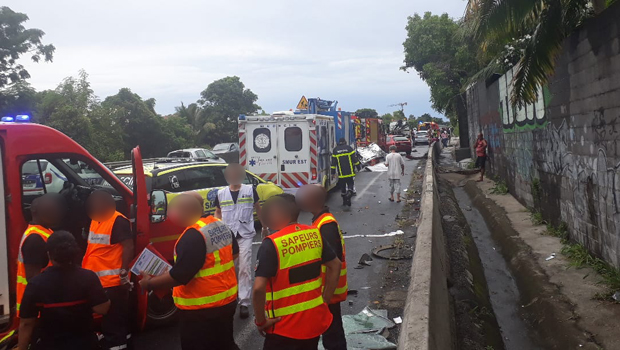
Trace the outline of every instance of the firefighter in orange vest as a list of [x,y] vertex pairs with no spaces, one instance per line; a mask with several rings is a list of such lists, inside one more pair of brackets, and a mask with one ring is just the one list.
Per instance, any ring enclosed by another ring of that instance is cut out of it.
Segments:
[[16,297],[17,315],[19,316],[21,302],[28,280],[41,273],[49,264],[49,260],[47,252],[46,243],[54,228],[58,228],[66,212],[66,203],[64,197],[56,193],[49,193],[33,200],[30,210],[32,215],[32,220],[23,235],[20,243],[18,255],[17,270]]
[[[317,350],[319,338],[332,324],[332,316],[327,305],[332,298],[338,282],[341,264],[335,253],[323,239],[316,228],[297,223],[299,212],[294,196],[289,194],[281,194],[272,197],[265,202],[262,212],[262,221],[269,227],[277,231],[263,240],[257,258],[256,276],[253,291],[253,304],[255,315],[255,323],[260,333],[265,335],[264,350],[276,349],[299,350]],[[325,280],[324,284],[321,275],[321,265],[326,265]]]
[[227,350],[240,350],[234,342],[233,331],[233,322],[237,304],[237,280],[233,261],[240,252],[232,231],[221,221],[212,216],[201,217],[203,213],[202,196],[192,193],[178,195],[171,200],[168,212],[169,219],[175,224],[186,228],[177,241],[174,250],[175,265],[168,273],[154,277],[142,273],[141,286],[143,290],[164,289],[173,288],[173,296],[175,304],[179,310],[180,320],[179,330],[182,350],[206,350],[210,349]]
[[[333,321],[329,329],[323,334],[322,341],[323,345],[326,350],[347,350],[346,340],[342,322],[341,306],[340,303],[346,300],[348,291],[347,278],[346,253],[344,239],[338,223],[333,215],[325,205],[327,193],[324,187],[317,185],[307,185],[300,188],[297,192],[296,196],[297,202],[302,210],[307,211],[313,214],[312,222],[312,226],[318,228],[324,241],[330,245],[342,263],[338,284],[333,296],[328,304],[330,311],[333,316]],[[325,272],[325,266],[323,266],[323,272]]]
[[91,221],[88,237],[88,246],[82,264],[83,268],[93,271],[99,278],[111,303],[111,307],[108,313],[102,318],[101,329],[103,336],[100,343],[104,349],[119,350],[130,348],[131,339],[129,316],[129,303],[130,277],[128,273],[129,264],[134,257],[134,239],[129,220],[122,214],[116,211],[116,204],[114,198],[109,192],[102,190],[95,190],[87,199],[86,208]]

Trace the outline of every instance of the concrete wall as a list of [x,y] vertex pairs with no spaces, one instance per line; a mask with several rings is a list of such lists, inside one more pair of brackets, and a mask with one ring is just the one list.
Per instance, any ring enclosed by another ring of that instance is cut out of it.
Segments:
[[488,174],[505,180],[512,194],[525,205],[541,211],[545,219],[556,225],[563,221],[568,224],[571,238],[583,244],[592,252],[620,268],[620,14],[620,3],[616,3],[597,18],[591,20],[565,41],[563,51],[558,60],[555,73],[535,104],[516,110],[510,107],[509,98],[512,86],[512,71],[493,82],[481,82],[469,89],[467,96],[469,135],[472,141],[479,131],[483,131],[489,144],[487,168]]
[[435,143],[429,150],[429,159],[425,169],[421,205],[424,209],[421,213],[417,234],[416,245],[411,271],[411,278],[398,347],[403,350],[453,350],[455,342],[449,292],[447,286],[447,278],[449,274],[449,266],[446,253],[445,242],[439,210],[439,195],[437,190],[434,167],[435,161],[440,152],[439,144]]

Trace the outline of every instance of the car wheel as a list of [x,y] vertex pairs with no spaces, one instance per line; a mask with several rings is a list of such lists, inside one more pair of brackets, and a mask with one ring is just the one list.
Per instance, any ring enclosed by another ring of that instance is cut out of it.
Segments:
[[178,310],[175,305],[173,300],[172,293],[170,293],[162,298],[161,299],[153,293],[148,297],[147,318],[147,328],[167,326],[171,324],[177,320],[178,316]]

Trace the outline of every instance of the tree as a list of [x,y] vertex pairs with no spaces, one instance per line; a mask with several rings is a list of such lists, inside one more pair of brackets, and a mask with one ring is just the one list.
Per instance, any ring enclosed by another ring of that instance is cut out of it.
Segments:
[[406,117],[403,111],[399,110],[392,113],[394,120],[401,120],[406,119]]
[[439,16],[426,12],[423,17],[417,14],[408,18],[407,31],[407,38],[403,44],[405,51],[405,56],[403,70],[415,69],[430,88],[433,109],[449,117],[455,124],[457,119],[456,112],[458,103],[464,104],[460,96],[467,81],[480,69],[476,57],[476,48],[471,40],[464,40],[459,36],[460,32],[459,23],[453,20],[446,14]]
[[[596,13],[598,13],[615,1],[595,0],[541,0],[537,1],[505,0],[501,1],[489,0],[469,0],[467,5],[465,26],[474,40],[479,41],[481,49],[494,58],[484,72],[485,77],[492,73],[497,73],[497,67],[503,67],[502,72],[516,64],[517,66],[514,78],[514,88],[511,98],[513,105],[522,105],[526,103],[533,103],[537,100],[540,87],[546,84],[550,75],[554,72],[556,58],[560,51],[564,40],[571,33],[586,19]],[[510,65],[505,68],[504,63]]]
[[385,125],[389,125],[393,120],[394,122],[394,116],[388,112],[380,117]]
[[202,144],[214,144],[222,142],[229,142],[237,139],[238,131],[237,117],[241,114],[249,114],[253,113],[262,108],[255,103],[258,99],[258,96],[244,86],[239,77],[234,76],[232,77],[226,77],[211,83],[205,90],[201,92],[201,97],[197,104],[202,108],[204,119]]
[[378,116],[378,114],[376,110],[375,109],[365,108],[361,108],[363,109],[358,109],[355,113],[355,115],[361,118],[377,118]]
[[41,40],[45,33],[42,30],[33,28],[27,29],[22,24],[28,20],[27,14],[15,12],[8,7],[4,6],[0,8],[0,49],[0,88],[10,85],[29,78],[30,74],[22,65],[18,63],[18,59],[25,54],[31,54],[30,58],[35,62],[39,62],[42,59],[47,62],[51,62],[55,48],[52,44],[44,45]]
[[0,92],[0,116],[10,115],[25,114],[32,115],[36,107],[37,99],[37,92],[25,81],[21,81],[12,85]]

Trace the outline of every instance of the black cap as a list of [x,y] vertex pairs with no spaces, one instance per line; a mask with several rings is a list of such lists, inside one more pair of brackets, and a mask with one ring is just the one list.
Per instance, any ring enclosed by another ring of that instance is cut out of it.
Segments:
[[345,138],[340,138],[339,140],[339,144],[345,144],[346,142]]

